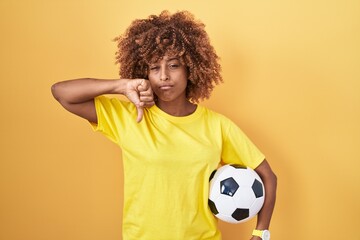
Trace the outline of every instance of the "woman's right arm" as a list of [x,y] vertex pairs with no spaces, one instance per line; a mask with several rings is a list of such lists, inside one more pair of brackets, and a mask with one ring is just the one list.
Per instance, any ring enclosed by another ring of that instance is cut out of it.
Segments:
[[97,117],[95,107],[94,98],[104,94],[124,94],[129,100],[135,104],[138,110],[138,116],[137,121],[140,122],[143,114],[143,107],[148,107],[154,104],[152,91],[148,80],[142,79],[127,79],[105,80],[99,79],[86,78],[82,79],[70,80],[56,83],[52,86],[51,90],[54,97],[65,109],[93,123],[97,123]]

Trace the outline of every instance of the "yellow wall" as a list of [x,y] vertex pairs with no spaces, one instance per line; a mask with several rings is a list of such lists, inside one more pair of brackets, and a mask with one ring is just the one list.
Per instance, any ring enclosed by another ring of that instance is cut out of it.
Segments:
[[[110,40],[124,31],[133,18],[142,18],[162,10],[190,10],[207,25],[207,30],[218,53],[222,57],[223,75],[226,83],[216,88],[212,98],[204,104],[232,118],[266,154],[279,178],[278,199],[271,227],[273,239],[283,240],[326,239],[358,239],[360,190],[360,149],[360,2],[355,0],[275,1],[200,1],[186,0],[178,1],[52,0],[0,0],[0,24],[1,28],[0,65],[0,240],[113,240],[121,238],[122,168],[119,149],[99,134],[94,134],[85,121],[64,111],[51,97],[50,85],[57,81],[81,77],[116,78],[118,70],[114,63],[115,43]],[[225,240],[248,239],[254,225],[252,221],[241,225],[220,224]]]

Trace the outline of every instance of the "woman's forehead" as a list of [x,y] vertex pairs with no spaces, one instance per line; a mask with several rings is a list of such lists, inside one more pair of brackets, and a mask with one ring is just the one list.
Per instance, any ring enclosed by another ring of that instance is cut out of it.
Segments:
[[151,62],[149,63],[151,64],[160,63],[162,61],[166,61],[166,62],[175,60],[179,60],[182,58],[174,54],[166,54],[162,56],[153,57]]

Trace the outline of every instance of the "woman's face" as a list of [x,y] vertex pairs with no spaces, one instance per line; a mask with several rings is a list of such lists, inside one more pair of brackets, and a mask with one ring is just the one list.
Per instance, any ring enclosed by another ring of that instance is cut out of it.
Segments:
[[182,64],[178,57],[171,57],[166,55],[158,61],[149,65],[148,76],[153,92],[155,93],[159,101],[167,102],[186,101],[186,95],[187,79],[188,75],[186,66]]

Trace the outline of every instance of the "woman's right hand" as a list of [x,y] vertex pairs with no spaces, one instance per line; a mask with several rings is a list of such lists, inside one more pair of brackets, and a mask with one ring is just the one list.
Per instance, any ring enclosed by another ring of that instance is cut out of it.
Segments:
[[153,92],[149,81],[144,79],[129,79],[126,86],[126,90],[124,94],[136,107],[137,109],[137,122],[141,121],[143,117],[143,108],[146,107],[150,107],[154,105],[154,103],[155,105]]

